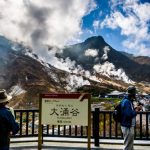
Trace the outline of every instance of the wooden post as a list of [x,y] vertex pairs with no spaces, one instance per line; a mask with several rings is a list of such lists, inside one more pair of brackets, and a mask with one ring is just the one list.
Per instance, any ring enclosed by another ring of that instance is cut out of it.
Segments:
[[91,148],[91,97],[89,94],[88,103],[88,150],[92,149]]
[[42,126],[41,119],[41,115],[42,111],[41,113],[42,109],[41,111],[42,107],[42,99],[40,94],[39,105],[39,121],[38,134],[38,150],[41,150],[42,148]]

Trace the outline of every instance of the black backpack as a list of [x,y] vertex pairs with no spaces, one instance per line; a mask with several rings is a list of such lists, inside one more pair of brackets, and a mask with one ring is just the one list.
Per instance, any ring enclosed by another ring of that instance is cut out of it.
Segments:
[[117,122],[121,122],[122,115],[121,114],[121,108],[122,110],[121,106],[121,102],[117,105],[116,106],[113,113],[113,119]]

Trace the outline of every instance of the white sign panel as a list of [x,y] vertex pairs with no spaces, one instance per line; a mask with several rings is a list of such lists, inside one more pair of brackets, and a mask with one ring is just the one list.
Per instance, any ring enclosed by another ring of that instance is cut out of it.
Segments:
[[88,97],[87,95],[75,94],[59,94],[53,95],[55,94],[50,94],[46,96],[43,96],[42,101],[42,111],[41,109],[42,116],[41,114],[42,120],[42,124],[46,124],[61,125],[79,125],[88,126]]

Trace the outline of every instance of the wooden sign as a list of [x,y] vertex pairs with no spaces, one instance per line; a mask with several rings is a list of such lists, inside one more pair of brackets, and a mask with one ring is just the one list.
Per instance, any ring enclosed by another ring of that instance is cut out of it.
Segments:
[[49,124],[54,125],[77,125],[88,126],[88,149],[90,149],[91,123],[90,96],[89,94],[83,93],[79,93],[63,94],[45,93],[47,94],[42,94],[40,95],[39,110],[39,144],[38,149],[41,150],[42,138],[42,124],[47,125]]
[[42,124],[46,124],[61,125],[79,125],[88,126],[88,95],[74,94],[52,94],[48,95],[42,95],[42,106],[41,110],[42,116]]

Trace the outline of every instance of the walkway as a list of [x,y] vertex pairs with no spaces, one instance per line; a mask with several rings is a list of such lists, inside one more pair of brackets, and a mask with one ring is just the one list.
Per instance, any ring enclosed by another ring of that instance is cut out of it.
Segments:
[[[48,138],[43,140],[47,140],[47,141],[43,143],[43,147],[42,150],[87,150],[87,143],[84,142],[86,142],[85,140],[87,139],[75,139],[77,140],[81,140],[78,142],[73,141],[75,140],[70,139],[70,141],[69,141],[68,137],[66,142],[64,142],[64,138],[58,138],[58,140],[59,142],[56,141],[57,138],[55,138],[51,139],[51,142],[48,141],[50,139]],[[29,142],[22,142],[22,139],[20,138],[15,138],[12,142],[10,146],[11,147],[10,150],[37,150],[37,138],[35,137],[36,138],[31,138],[27,140]],[[91,150],[122,150],[123,148],[123,141],[121,140],[102,140],[101,138],[100,143],[100,147],[95,147],[93,143],[93,141],[91,141]],[[134,145],[135,150],[150,150],[150,141],[135,141],[135,147]],[[33,141],[31,140],[34,139]],[[18,143],[17,141],[18,139]]]

